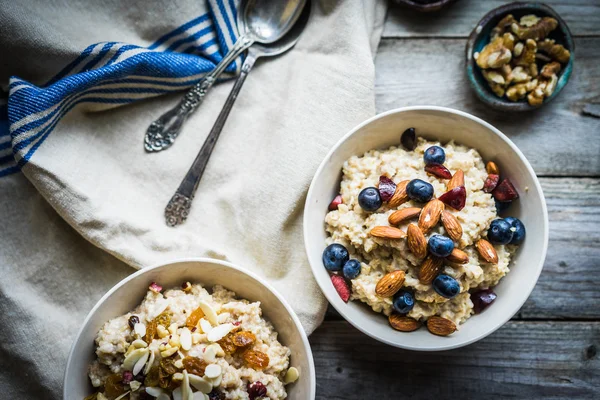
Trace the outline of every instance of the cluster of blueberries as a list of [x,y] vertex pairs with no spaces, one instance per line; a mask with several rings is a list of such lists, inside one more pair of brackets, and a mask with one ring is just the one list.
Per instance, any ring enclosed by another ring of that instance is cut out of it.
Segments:
[[[337,272],[341,271],[344,277],[349,280],[356,278],[361,273],[361,266],[358,260],[350,259],[348,251],[343,245],[335,243],[327,246],[323,254],[323,262],[326,269],[332,272]],[[501,244],[519,244],[523,242],[525,235],[525,226],[519,219],[511,217],[493,220],[488,233],[488,238],[492,243]],[[423,203],[430,201],[434,193],[433,185],[420,179],[413,179],[406,185],[406,193],[411,200]],[[440,274],[433,280],[432,285],[434,291],[443,297],[450,299],[460,293],[460,285],[457,280],[447,274]],[[444,258],[450,255],[454,249],[454,242],[448,237],[436,234],[430,237],[428,241],[428,249],[431,254],[437,257]],[[364,189],[359,193],[358,202],[361,208],[368,212],[373,212],[379,209],[383,203],[379,190],[373,186]],[[405,290],[401,290],[394,295],[393,307],[396,312],[406,315],[414,306],[414,296],[412,292]],[[443,148],[436,146],[431,146],[424,151],[424,161],[426,165],[437,164],[444,164],[446,156]]]

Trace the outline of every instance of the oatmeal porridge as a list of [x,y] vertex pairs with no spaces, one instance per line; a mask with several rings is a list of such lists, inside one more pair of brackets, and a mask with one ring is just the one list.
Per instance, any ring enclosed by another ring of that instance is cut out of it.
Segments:
[[499,218],[499,208],[506,208],[518,195],[509,178],[500,180],[499,168],[492,162],[485,163],[477,150],[451,142],[443,144],[418,138],[414,140],[412,148],[393,147],[383,150],[372,150],[363,155],[353,156],[344,163],[339,195],[331,204],[325,222],[328,237],[323,259],[326,268],[333,274],[332,283],[344,301],[357,300],[365,303],[376,312],[385,314],[394,328],[410,332],[435,316],[444,319],[450,328],[444,332],[431,332],[443,335],[452,333],[473,314],[488,306],[496,297],[492,289],[510,270],[512,256],[525,235],[523,223],[515,218]]
[[187,282],[180,288],[163,291],[158,284],[152,283],[141,304],[131,312],[106,322],[96,337],[96,358],[89,368],[89,377],[97,392],[85,400],[149,399],[156,398],[161,400],[286,399],[285,385],[298,379],[298,371],[290,365],[290,350],[278,341],[278,335],[271,323],[263,318],[260,303],[236,298],[236,294],[220,286],[214,286],[210,291],[200,285]]

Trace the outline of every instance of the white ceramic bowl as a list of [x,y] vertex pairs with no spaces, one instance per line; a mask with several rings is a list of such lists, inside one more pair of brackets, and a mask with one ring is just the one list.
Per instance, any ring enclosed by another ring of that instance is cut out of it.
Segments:
[[150,282],[158,282],[166,289],[180,286],[183,281],[202,284],[211,287],[218,284],[235,292],[239,297],[254,301],[260,301],[264,317],[272,322],[279,335],[280,342],[291,349],[290,365],[296,367],[301,374],[298,381],[286,387],[288,392],[288,400],[314,400],[316,387],[314,364],[308,339],[296,315],[284,299],[271,286],[255,275],[229,263],[217,260],[200,258],[178,260],[167,264],[144,268],[122,280],[103,296],[90,312],[75,340],[68,359],[64,381],[63,398],[67,400],[80,400],[93,392],[87,373],[89,364],[93,361],[95,354],[94,340],[97,333],[105,322],[112,318],[122,315],[138,306],[144,297]]
[[[343,317],[361,331],[378,340],[393,346],[414,350],[431,351],[451,349],[467,345],[485,337],[500,327],[514,315],[525,302],[535,285],[544,263],[548,240],[548,220],[546,206],[541,187],[530,164],[519,150],[507,137],[494,127],[478,118],[463,112],[443,107],[425,106],[415,106],[388,111],[366,121],[347,134],[333,147],[319,167],[310,186],[304,210],[304,241],[312,271],[321,289],[329,301]],[[494,289],[498,296],[494,304],[480,314],[473,316],[452,335],[445,337],[433,336],[425,328],[409,333],[395,331],[389,325],[387,319],[359,301],[344,303],[333,287],[328,273],[322,263],[322,253],[325,248],[326,235],[324,220],[330,202],[339,191],[342,165],[351,155],[361,155],[372,149],[385,149],[393,145],[399,146],[402,132],[409,127],[415,127],[418,136],[443,142],[453,141],[477,149],[485,160],[494,160],[501,169],[503,176],[509,177],[519,191],[520,199],[511,206],[509,214],[522,220],[527,230],[527,236],[510,265],[511,270]]]

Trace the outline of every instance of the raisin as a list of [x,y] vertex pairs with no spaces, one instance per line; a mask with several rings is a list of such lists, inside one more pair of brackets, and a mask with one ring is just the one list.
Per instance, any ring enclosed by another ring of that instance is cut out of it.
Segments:
[[186,325],[189,329],[190,328],[196,327],[200,319],[204,317],[205,315],[201,308],[199,307],[193,311],[188,317],[186,321]]
[[248,350],[243,353],[243,358],[247,365],[252,368],[260,370],[268,367],[270,361],[268,355],[262,352],[253,350]]
[[182,361],[184,368],[188,373],[196,375],[201,377],[204,376],[205,370],[207,363],[197,357],[187,356]]
[[267,389],[262,382],[258,381],[257,381],[253,383],[248,383],[247,388],[248,393],[250,400],[253,400],[264,397],[267,395]]
[[157,328],[158,324],[153,320],[146,325],[146,333],[143,339],[146,343],[151,344],[152,340],[156,337],[157,333]]
[[232,354],[236,352],[237,348],[233,341],[233,336],[236,334],[232,333],[230,333],[217,342],[221,347],[225,353],[230,354]]
[[245,331],[241,331],[241,332],[234,333],[232,337],[233,344],[238,347],[246,347],[252,344],[256,341],[256,337],[253,333]]
[[128,326],[129,325],[131,329],[134,329],[135,324],[139,323],[140,321],[139,317],[133,315],[129,318],[128,322]]
[[144,380],[144,385],[147,387],[155,387],[159,385],[159,367],[155,365],[151,367],[149,371]]
[[170,326],[171,322],[171,314],[167,312],[163,312],[154,319],[154,320],[158,325],[162,325],[163,327],[167,328]]
[[108,376],[104,384],[104,394],[109,400],[113,400],[122,394],[126,391],[122,381],[122,374],[114,374],[109,376]]

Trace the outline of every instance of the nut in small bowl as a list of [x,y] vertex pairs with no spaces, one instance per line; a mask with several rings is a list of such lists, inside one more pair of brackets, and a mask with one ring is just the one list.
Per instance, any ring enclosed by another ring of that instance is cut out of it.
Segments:
[[566,84],[572,72],[574,60],[574,43],[567,25],[553,9],[543,3],[524,3],[516,2],[495,9],[486,14],[471,33],[466,48],[466,58],[467,75],[471,85],[480,100],[493,108],[504,111],[530,111],[538,108],[554,99]]

